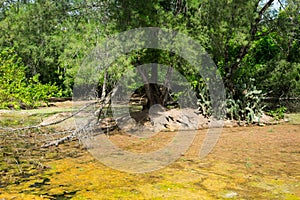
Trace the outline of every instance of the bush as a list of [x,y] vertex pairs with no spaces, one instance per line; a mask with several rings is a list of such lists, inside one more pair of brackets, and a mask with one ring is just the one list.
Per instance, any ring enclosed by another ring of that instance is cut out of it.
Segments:
[[41,84],[38,79],[40,74],[38,74],[31,78],[26,78],[26,68],[20,59],[16,55],[12,49],[4,49],[0,54],[0,108],[11,108],[15,109],[26,108],[33,108],[39,106],[42,102],[46,102],[54,93],[58,92],[58,87],[54,85],[46,84]]
[[263,113],[264,106],[262,102],[264,96],[265,96],[262,91],[263,90],[258,90],[254,84],[255,80],[254,79],[250,79],[250,81],[248,85],[247,84],[243,84],[238,87],[237,86],[238,99],[234,99],[230,93],[228,93],[227,102],[227,114],[228,118],[233,119],[241,120],[245,120],[249,123],[252,123],[256,117],[260,117]]
[[[254,79],[250,79],[249,84],[243,84],[236,87],[237,91],[235,99],[232,94],[227,91],[226,108],[226,119],[244,120],[248,122],[248,123],[252,123],[256,117],[260,117],[263,113],[264,106],[262,102],[264,96],[262,90],[258,90],[254,84]],[[212,115],[211,100],[210,102],[209,93],[206,87],[203,87],[200,91],[199,95],[198,104],[198,109],[203,116],[208,117]]]
[[198,109],[202,115],[208,118],[209,117],[212,115],[212,107],[210,98],[209,93],[209,92],[206,86],[204,86],[200,89],[199,89],[200,91],[198,95],[198,102],[197,100]]
[[268,112],[267,114],[271,116],[276,120],[279,120],[284,118],[284,115],[287,109],[287,108],[283,106],[281,107],[280,107],[274,110]]

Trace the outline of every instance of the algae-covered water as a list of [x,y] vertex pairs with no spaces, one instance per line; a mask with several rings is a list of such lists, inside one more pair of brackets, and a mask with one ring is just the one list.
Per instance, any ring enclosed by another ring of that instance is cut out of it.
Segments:
[[[55,128],[34,129],[20,132],[0,132],[0,199],[94,199],[271,199],[280,199],[293,200],[300,199],[300,116],[295,114],[291,116],[290,124],[277,125],[260,127],[248,127],[225,128],[214,150],[204,159],[198,158],[198,151],[201,146],[206,130],[199,130],[194,141],[189,150],[175,162],[164,168],[156,171],[140,174],[128,173],[115,170],[104,165],[93,157],[76,140],[65,143],[61,145],[48,148],[39,148],[44,141],[50,139],[47,134],[55,133]],[[23,114],[9,113],[1,114],[1,126],[20,126],[40,123],[42,119],[58,112],[31,113],[21,112]],[[127,143],[122,141],[129,141],[130,137],[116,134],[109,137],[114,144],[119,144],[128,151],[151,150],[153,142],[151,138]]]

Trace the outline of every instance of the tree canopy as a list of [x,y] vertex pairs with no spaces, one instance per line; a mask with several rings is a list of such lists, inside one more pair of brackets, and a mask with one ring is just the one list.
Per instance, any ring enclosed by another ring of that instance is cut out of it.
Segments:
[[[245,91],[256,90],[274,97],[300,97],[300,33],[299,18],[300,0],[163,0],[143,0],[139,1],[129,0],[116,0],[112,1],[104,0],[57,0],[1,0],[0,5],[0,25],[1,75],[0,88],[5,88],[6,94],[13,97],[0,96],[0,104],[5,108],[3,102],[12,101],[15,92],[8,92],[5,86],[4,79],[8,73],[17,68],[22,71],[16,75],[10,84],[20,83],[30,85],[37,84],[56,87],[56,92],[51,92],[46,95],[71,96],[75,77],[79,67],[92,49],[111,35],[135,28],[144,27],[156,27],[165,28],[182,32],[199,41],[203,47],[210,55],[220,71],[227,90],[227,96],[231,98],[236,102],[245,100]],[[203,93],[204,83],[202,78],[189,71],[189,64],[183,59],[169,52],[148,49],[143,51],[132,52],[114,63],[124,69],[147,63],[159,63],[169,65],[183,73],[197,92],[200,100]],[[124,71],[112,67],[109,75],[106,90],[111,90],[114,84]],[[104,75],[99,80],[99,88],[103,87]],[[249,105],[245,101],[243,105]]]

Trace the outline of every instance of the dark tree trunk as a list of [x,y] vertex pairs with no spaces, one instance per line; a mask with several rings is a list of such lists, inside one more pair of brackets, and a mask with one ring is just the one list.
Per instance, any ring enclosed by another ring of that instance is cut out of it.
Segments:
[[160,105],[164,106],[164,97],[161,90],[162,89],[160,85],[152,83],[148,84],[146,84],[145,87],[146,92],[147,96],[147,100],[148,100],[146,105],[144,107],[143,105],[143,110],[149,109],[152,106],[156,104],[160,104]]

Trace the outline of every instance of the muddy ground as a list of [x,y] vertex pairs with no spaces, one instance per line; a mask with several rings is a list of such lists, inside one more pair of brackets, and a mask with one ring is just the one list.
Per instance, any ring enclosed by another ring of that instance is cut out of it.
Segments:
[[[175,162],[159,170],[140,174],[121,172],[106,166],[96,159],[81,145],[76,140],[42,150],[39,145],[43,142],[41,138],[51,132],[56,131],[52,128],[13,133],[0,132],[0,199],[122,199],[271,199],[284,199],[291,200],[300,199],[300,115],[289,115],[291,122],[277,125],[224,128],[219,140],[211,153],[203,159],[198,158],[198,154],[207,130],[199,130],[190,148]],[[162,132],[152,137],[145,139],[131,137],[125,134],[116,134],[109,137],[111,141],[120,147],[128,151],[139,152],[151,152],[162,147],[172,139],[174,132]],[[0,115],[1,123],[5,125],[9,123],[20,124],[22,120],[25,125],[27,120],[38,121],[45,116],[44,114],[30,113],[23,112],[18,118],[12,113],[2,112]],[[63,110],[44,112],[48,116]]]

